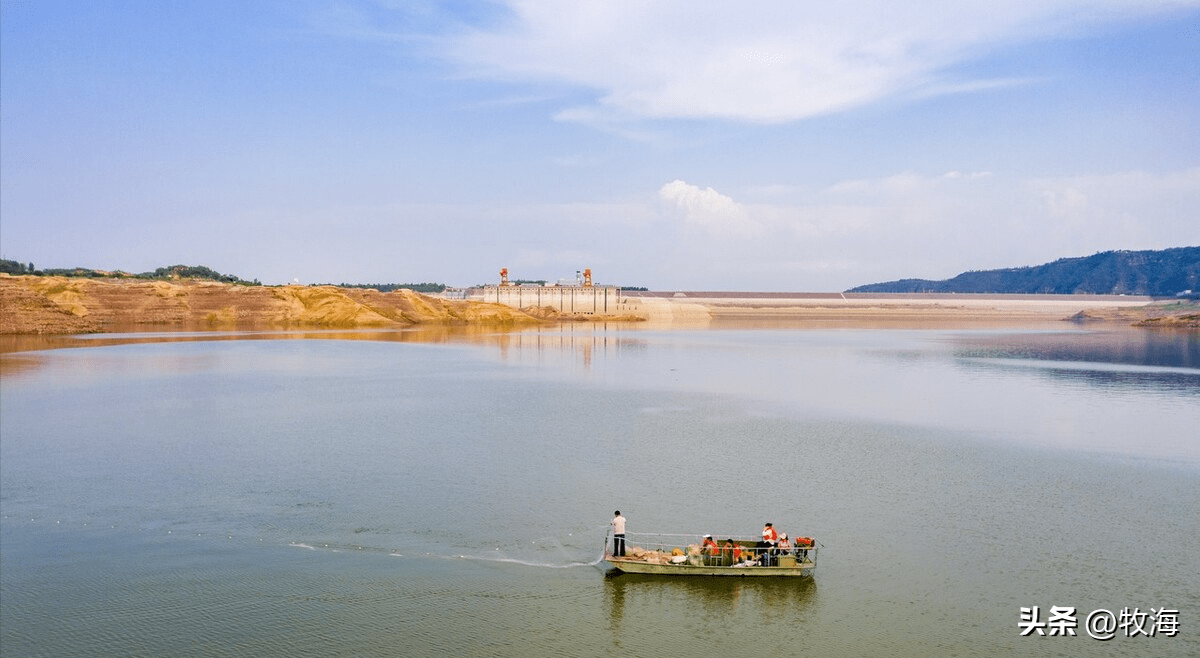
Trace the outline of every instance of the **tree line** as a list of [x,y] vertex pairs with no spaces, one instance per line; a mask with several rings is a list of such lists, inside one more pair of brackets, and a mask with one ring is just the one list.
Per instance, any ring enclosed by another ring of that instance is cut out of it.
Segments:
[[175,265],[158,268],[151,272],[131,273],[118,270],[114,271],[97,270],[79,267],[71,268],[55,268],[37,269],[33,262],[26,263],[0,258],[0,272],[12,275],[53,276],[88,278],[122,278],[156,280],[183,279],[201,279],[241,285],[263,285],[257,279],[250,281],[231,274],[223,274],[205,266]]
[[441,293],[445,291],[447,287],[445,284],[439,283],[423,282],[425,283],[401,283],[379,284],[351,284],[347,283],[333,284],[327,284],[343,288],[368,289],[378,290],[380,292],[391,292],[398,289],[406,289],[422,293]]
[[[223,274],[204,265],[175,265],[157,268],[153,271],[134,274],[118,270],[108,271],[77,267],[73,268],[55,268],[39,269],[31,262],[27,263],[0,258],[0,272],[12,275],[43,276],[55,276],[85,278],[119,278],[155,280],[193,279],[208,280],[239,285],[259,286],[263,284],[257,279],[250,281],[231,274]],[[359,284],[311,284],[315,285],[331,285],[344,288],[376,289],[382,292],[390,292],[399,289],[407,289],[423,293],[443,293],[447,287],[444,283],[421,283]]]

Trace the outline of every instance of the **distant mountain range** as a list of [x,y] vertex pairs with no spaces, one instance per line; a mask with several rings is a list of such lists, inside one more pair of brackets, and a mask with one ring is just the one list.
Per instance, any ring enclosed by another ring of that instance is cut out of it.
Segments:
[[856,287],[845,292],[883,293],[890,292],[900,293],[927,292],[1037,294],[1114,294],[1168,296],[1200,292],[1200,246],[1147,251],[1108,251],[1085,257],[1066,258],[1038,266],[967,272],[946,280],[905,279]]

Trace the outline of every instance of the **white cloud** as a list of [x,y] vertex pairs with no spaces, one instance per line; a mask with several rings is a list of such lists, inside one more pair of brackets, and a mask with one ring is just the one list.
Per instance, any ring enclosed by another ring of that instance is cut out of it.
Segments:
[[750,219],[746,209],[731,198],[718,192],[711,187],[701,188],[681,180],[675,180],[662,186],[659,190],[659,198],[673,210],[678,212],[690,224],[702,227],[718,233],[757,233],[759,226]]
[[970,91],[1027,82],[1019,79],[957,79],[947,74],[949,68],[1009,43],[1075,32],[1097,23],[1198,5],[1197,0],[1031,0],[934,2],[753,0],[737,3],[722,0],[508,0],[512,20],[456,35],[445,43],[449,55],[466,65],[477,76],[518,81],[555,82],[597,90],[599,104],[565,110],[558,117],[595,123],[633,117],[674,118],[721,118],[772,123],[831,113],[896,96],[922,96]]

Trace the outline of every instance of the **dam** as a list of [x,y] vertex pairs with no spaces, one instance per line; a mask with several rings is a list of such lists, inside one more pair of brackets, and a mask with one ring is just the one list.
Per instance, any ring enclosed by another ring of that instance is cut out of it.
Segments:
[[470,299],[506,305],[518,309],[532,307],[553,308],[561,313],[585,315],[609,315],[629,313],[632,309],[622,290],[616,286],[598,286],[593,284],[590,269],[582,270],[582,279],[550,285],[509,283],[507,267],[500,271],[502,281],[497,285],[472,289],[469,295]]

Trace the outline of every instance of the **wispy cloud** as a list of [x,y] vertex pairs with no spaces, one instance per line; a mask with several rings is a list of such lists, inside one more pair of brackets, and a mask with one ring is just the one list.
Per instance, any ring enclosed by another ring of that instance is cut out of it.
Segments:
[[553,0],[507,0],[512,19],[449,36],[443,44],[447,54],[479,77],[517,81],[553,82],[596,90],[596,103],[564,110],[558,117],[601,124],[598,118],[717,118],[768,123],[783,122],[837,112],[882,100],[967,92],[1026,83],[1034,78],[963,79],[949,70],[989,51],[1011,43],[1081,32],[1098,23],[1196,5],[1198,0],[1031,0],[897,3],[886,0],[847,0],[835,3],[788,0],[750,0],[738,4],[720,0],[595,0],[560,2]]

